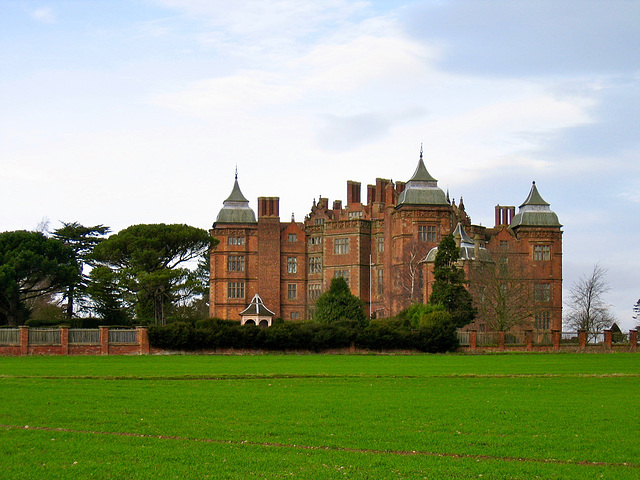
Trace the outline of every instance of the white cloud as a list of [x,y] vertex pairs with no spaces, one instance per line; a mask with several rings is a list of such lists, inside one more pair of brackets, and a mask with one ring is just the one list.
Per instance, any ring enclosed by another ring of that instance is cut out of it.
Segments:
[[53,11],[50,7],[39,7],[31,12],[32,18],[39,22],[47,24],[52,24],[56,22],[56,17]]
[[149,99],[150,103],[154,105],[172,109],[197,116],[218,117],[224,111],[226,115],[231,112],[236,115],[241,112],[271,105],[284,104],[295,99],[300,93],[284,76],[261,71],[243,71],[231,76],[197,81],[184,90],[171,93],[153,94]]

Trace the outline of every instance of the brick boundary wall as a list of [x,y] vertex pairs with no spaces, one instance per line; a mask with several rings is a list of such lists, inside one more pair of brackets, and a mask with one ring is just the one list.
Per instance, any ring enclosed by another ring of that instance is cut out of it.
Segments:
[[60,342],[45,344],[29,344],[29,327],[21,326],[19,330],[19,345],[0,345],[0,356],[50,355],[144,355],[150,353],[150,347],[147,326],[136,326],[136,342],[130,343],[119,343],[109,342],[109,327],[99,327],[99,343],[75,344],[69,342],[69,327],[60,325]]
[[[20,345],[0,345],[0,356],[51,355],[147,355],[194,354],[219,355],[269,354],[275,352],[257,349],[235,349],[231,348],[191,351],[165,350],[149,346],[147,326],[136,326],[137,343],[109,343],[109,327],[100,327],[100,342],[95,344],[69,344],[69,327],[60,327],[60,343],[44,345],[29,345],[29,327],[20,327],[19,335]],[[503,352],[532,352],[545,353],[562,352],[583,353],[638,352],[638,330],[629,330],[629,343],[620,344],[612,343],[610,334],[605,333],[605,341],[600,345],[586,345],[586,333],[580,331],[578,344],[561,344],[559,331],[553,335],[554,344],[544,345],[533,345],[531,332],[525,330],[525,345],[505,345],[503,336],[497,346],[478,346],[476,332],[470,331],[469,346],[460,346],[455,352],[473,354]],[[320,352],[326,354],[366,354],[375,353],[391,355],[408,355],[422,353],[412,350],[400,350],[374,351],[352,347],[333,349]],[[282,353],[293,354],[318,354],[309,350],[283,350]]]

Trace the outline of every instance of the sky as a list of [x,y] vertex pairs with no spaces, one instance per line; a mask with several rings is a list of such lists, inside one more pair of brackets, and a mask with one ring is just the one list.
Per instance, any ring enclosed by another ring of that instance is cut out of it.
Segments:
[[606,269],[610,289],[605,297],[623,330],[636,326],[632,310],[640,294],[640,2],[629,0],[436,0],[425,1],[293,0],[67,0],[33,1],[1,0],[0,9],[0,231],[59,227],[61,221],[110,226],[114,232],[139,223],[182,223],[209,229],[232,188],[236,167],[242,191],[255,210],[258,196],[280,196],[280,219],[302,221],[318,196],[346,201],[346,180],[362,182],[362,197],[377,177],[407,181],[416,167],[422,144],[428,172],[457,200],[462,196],[472,223],[493,226],[495,205],[521,205],[534,182],[564,226],[563,262],[565,291],[599,264]]

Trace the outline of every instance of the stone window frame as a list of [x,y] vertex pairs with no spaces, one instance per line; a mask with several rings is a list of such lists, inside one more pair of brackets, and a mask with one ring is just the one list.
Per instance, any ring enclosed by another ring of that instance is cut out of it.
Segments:
[[346,237],[340,237],[334,239],[334,254],[339,255],[348,254],[350,250],[350,238]]
[[534,244],[533,247],[533,261],[551,261],[551,244]]
[[309,300],[315,301],[321,295],[322,291],[322,285],[313,283],[308,285],[308,296]]
[[534,300],[538,302],[551,302],[551,283],[535,283],[534,286]]
[[296,274],[297,272],[297,257],[287,257],[287,273],[292,274]]
[[437,234],[437,229],[436,225],[418,225],[418,240],[421,241],[433,243],[437,243],[438,239]]
[[227,271],[232,272],[245,272],[245,255],[229,255],[227,258]]
[[297,284],[293,283],[289,283],[288,285],[287,283],[287,299],[292,300],[298,299],[297,298]]
[[238,282],[227,282],[227,295],[229,299],[236,299],[245,298],[245,282],[242,281]]
[[228,245],[245,245],[245,237],[243,236],[232,236],[228,237]]
[[537,330],[550,330],[551,324],[551,316],[549,311],[541,311],[535,313],[534,325]]
[[309,259],[309,274],[321,273],[322,271],[322,257],[318,256],[310,256]]
[[320,245],[322,240],[322,237],[318,235],[313,235],[315,236],[310,236],[308,241],[309,245]]

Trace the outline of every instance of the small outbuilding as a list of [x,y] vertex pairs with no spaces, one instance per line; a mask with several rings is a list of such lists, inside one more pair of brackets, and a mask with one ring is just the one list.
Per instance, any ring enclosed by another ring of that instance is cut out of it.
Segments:
[[275,317],[275,313],[266,308],[261,298],[258,294],[255,294],[252,300],[247,308],[240,312],[241,318],[241,325],[256,325],[262,327],[267,327],[272,326],[273,318]]

